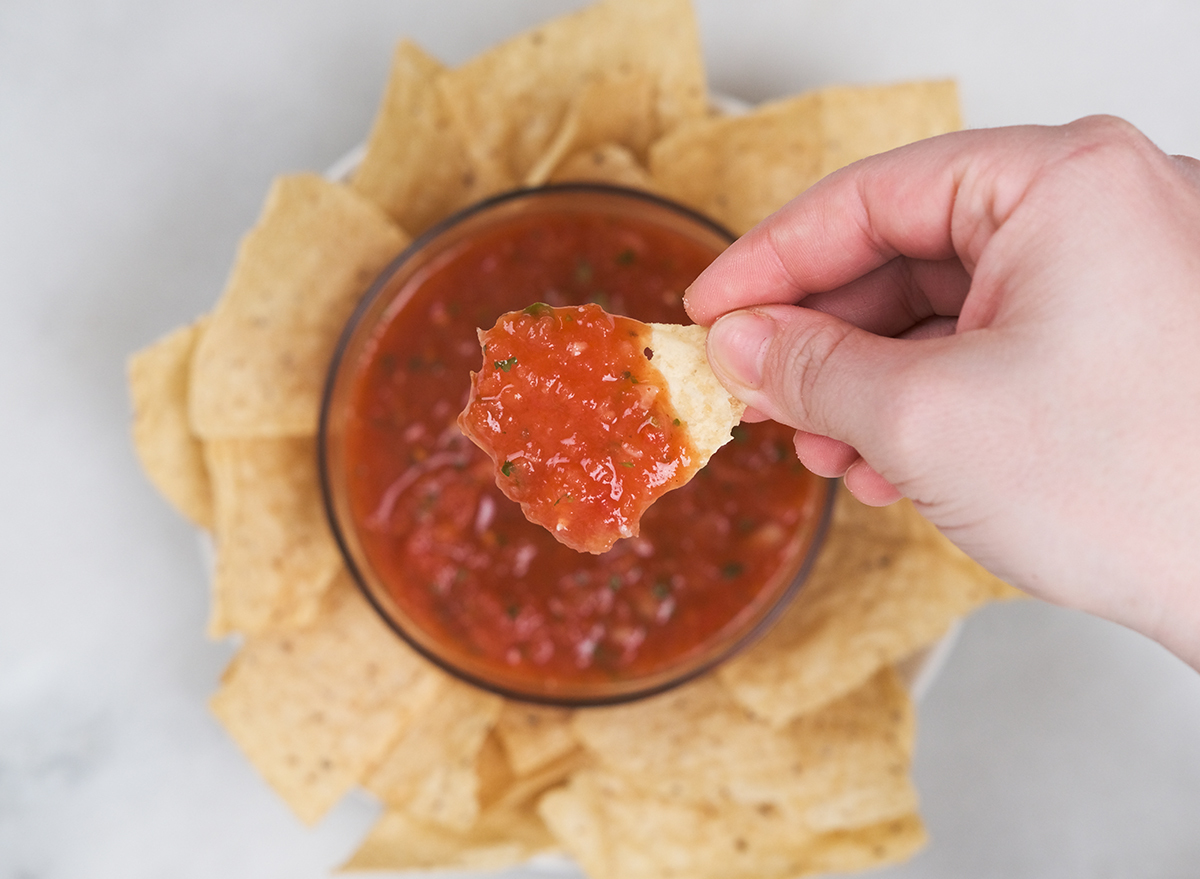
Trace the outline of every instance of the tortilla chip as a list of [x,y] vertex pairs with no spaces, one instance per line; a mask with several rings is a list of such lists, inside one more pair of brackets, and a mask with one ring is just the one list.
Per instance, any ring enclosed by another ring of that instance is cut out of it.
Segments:
[[215,522],[216,561],[209,635],[219,638],[231,632],[258,633],[273,629],[306,627],[316,621],[322,599],[343,563],[325,516],[317,474],[315,440],[307,438],[275,439],[215,439],[205,445],[216,505]]
[[564,160],[552,171],[547,183],[582,182],[608,184],[652,192],[656,192],[656,187],[648,171],[632,152],[619,144],[606,143],[587,150],[575,153]]
[[643,156],[658,127],[655,109],[655,84],[651,75],[644,70],[630,70],[598,76],[586,83],[572,100],[568,112],[554,138],[524,179],[524,186],[536,186],[545,183],[553,171],[568,155],[609,143],[619,145],[635,156]]
[[721,667],[717,674],[739,703],[774,726],[781,726],[855,689],[876,673],[941,637],[956,620],[987,601],[1016,597],[1021,594],[984,570],[952,545],[906,501],[882,508],[864,506],[843,490],[838,497],[831,531],[804,588],[766,637],[749,651]]
[[342,866],[341,870],[461,870],[478,871],[497,870],[518,865],[537,854],[556,849],[556,842],[532,807],[528,805],[520,808],[491,810],[484,813],[478,822],[468,830],[457,832],[438,825],[423,822],[400,810],[387,810],[348,861]]
[[517,702],[505,702],[494,729],[513,771],[520,775],[528,774],[578,749],[579,743],[571,728],[571,711],[567,709],[535,705]]
[[820,101],[814,93],[763,105],[749,113],[691,123],[653,144],[648,155],[651,177],[664,194],[705,214],[740,235],[822,177]]
[[580,748],[562,757],[537,769],[526,775],[514,776],[496,801],[496,805],[514,807],[530,803],[551,788],[559,786],[568,780],[574,773],[592,765],[589,756]]
[[906,861],[923,848],[929,842],[921,817],[915,812],[910,815],[875,825],[823,834],[816,838],[805,853],[808,875],[861,871]]
[[778,730],[754,718],[737,705],[717,680],[709,678],[643,702],[618,707],[580,711],[574,718],[575,732],[600,767],[622,776],[633,788],[665,800],[702,804],[722,809],[735,805],[776,810],[797,831],[819,832],[865,826],[901,817],[916,810],[916,795],[908,776],[914,720],[909,697],[889,667],[851,694]]
[[407,646],[385,625],[345,574],[335,583],[320,625],[306,631],[249,638],[224,674],[221,687],[210,702],[212,710],[258,770],[303,821],[313,823],[385,756],[390,747],[418,722],[446,685],[447,677]]
[[446,109],[435,82],[445,67],[407,39],[397,46],[387,87],[367,144],[365,155],[352,177],[351,187],[383,208],[403,229],[418,235],[435,222],[496,190],[479,176]]
[[311,436],[316,433],[321,396],[334,347],[352,310],[373,279],[408,244],[408,237],[376,206],[348,188],[308,173],[278,179],[268,196],[262,217],[243,241],[229,282],[195,351],[189,411],[193,429],[201,438]]
[[191,358],[197,340],[204,331],[205,320],[177,329],[129,358],[127,373],[134,412],[132,429],[134,444],[144,471],[161,494],[184,516],[194,524],[207,530],[213,529],[213,510],[212,491],[201,442],[192,432],[188,419],[188,398]]
[[955,85],[949,81],[866,87],[833,87],[762,105],[748,113],[691,123],[652,145],[649,161],[652,177],[666,194],[707,214],[741,235],[828,173],[863,157],[961,127]]
[[949,80],[865,87],[839,86],[820,90],[822,142],[821,176],[866,157],[926,138],[961,129],[962,123],[956,84]]
[[719,381],[708,362],[706,351],[708,328],[693,325],[651,324],[650,347],[653,352],[652,364],[661,372],[666,382],[671,405],[687,428],[689,440],[696,454],[693,462],[697,468],[704,466],[717,449],[732,439],[732,430],[740,421],[746,405],[730,394]]
[[654,84],[656,126],[652,137],[670,130],[684,120],[702,116],[706,109],[704,70],[696,23],[689,0],[605,0],[572,14],[562,16],[493,48],[443,76],[439,82],[449,108],[478,168],[492,168],[512,184],[522,181],[546,151],[558,133],[573,99],[584,85],[603,76],[643,69]]
[[539,812],[551,831],[593,879],[663,879],[667,877],[702,879],[790,879],[835,869],[863,869],[903,860],[925,844],[925,835],[919,818],[914,813],[886,823],[820,835],[796,827],[778,810],[740,805],[717,807],[640,794],[627,780],[610,773],[589,770],[574,775],[567,787],[550,792],[540,801]]
[[479,817],[479,777],[476,772],[477,760],[487,735],[501,709],[501,697],[451,679],[447,680],[439,697],[422,715],[421,722],[409,729],[365,780],[365,786],[391,808],[403,808],[410,817],[457,831],[467,831]]

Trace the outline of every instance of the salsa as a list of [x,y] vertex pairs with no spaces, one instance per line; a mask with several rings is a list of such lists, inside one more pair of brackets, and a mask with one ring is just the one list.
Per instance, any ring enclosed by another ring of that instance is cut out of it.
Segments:
[[538,301],[557,307],[592,302],[643,321],[685,323],[682,294],[717,251],[652,220],[556,210],[519,216],[462,241],[408,281],[380,321],[351,374],[344,434],[346,497],[362,552],[398,607],[437,644],[440,658],[450,666],[516,691],[542,693],[656,675],[702,653],[763,608],[795,574],[819,511],[820,481],[802,468],[791,450],[791,430],[771,423],[743,425],[690,483],[658,500],[644,515],[639,536],[623,539],[602,555],[579,554],[533,523],[496,486],[492,460],[463,435],[455,418],[467,403],[471,371],[480,365],[477,328],[493,326],[500,315]]
[[493,328],[479,334],[484,358],[480,372],[473,374],[469,403],[457,420],[464,433],[493,458],[496,483],[508,498],[521,504],[527,519],[545,527],[558,541],[576,550],[598,554],[609,550],[617,540],[638,535],[641,516],[656,498],[687,481],[695,469],[687,429],[670,403],[664,377],[652,363],[651,332],[648,324],[608,313],[595,304],[556,308],[537,302],[520,311],[503,315]]

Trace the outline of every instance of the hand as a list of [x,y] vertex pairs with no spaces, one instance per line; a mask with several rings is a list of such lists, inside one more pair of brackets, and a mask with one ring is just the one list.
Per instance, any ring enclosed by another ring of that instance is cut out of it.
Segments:
[[843,476],[851,492],[868,503],[887,503],[904,494],[958,546],[1001,577],[1035,595],[1110,618],[1144,632],[1200,669],[1200,162],[1165,155],[1128,124],[1109,118],[1090,118],[1062,127],[967,131],[936,138],[855,163],[818,183],[732,245],[690,288],[686,306],[697,323],[713,324],[708,353],[719,378],[759,416],[795,426],[798,457],[820,475]]

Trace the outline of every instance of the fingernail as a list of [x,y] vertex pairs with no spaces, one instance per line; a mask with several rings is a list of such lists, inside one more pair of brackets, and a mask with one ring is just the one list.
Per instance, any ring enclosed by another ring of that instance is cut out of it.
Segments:
[[708,349],[714,370],[724,377],[748,388],[757,389],[762,385],[763,365],[767,349],[777,330],[777,325],[773,319],[757,312],[742,311],[729,314],[716,321],[709,332]]

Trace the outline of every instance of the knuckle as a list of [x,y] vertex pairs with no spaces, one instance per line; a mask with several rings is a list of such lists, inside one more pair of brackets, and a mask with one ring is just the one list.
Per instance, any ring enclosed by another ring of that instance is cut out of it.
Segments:
[[1135,126],[1123,119],[1112,115],[1097,114],[1081,118],[1075,122],[1070,123],[1069,127],[1085,133],[1090,137],[1103,141],[1130,139],[1139,134]]
[[1157,155],[1159,151],[1140,130],[1126,120],[1114,116],[1100,115],[1086,117],[1068,125],[1078,142],[1073,155],[1107,165],[1115,162],[1122,165],[1136,164],[1153,155]]
[[835,362],[839,350],[852,331],[850,327],[836,323],[815,312],[810,313],[818,319],[792,321],[782,345],[774,346],[775,361],[768,373],[778,378],[772,392],[784,406],[789,416],[796,422],[793,426],[828,434],[835,421],[826,379],[828,371],[836,366]]

